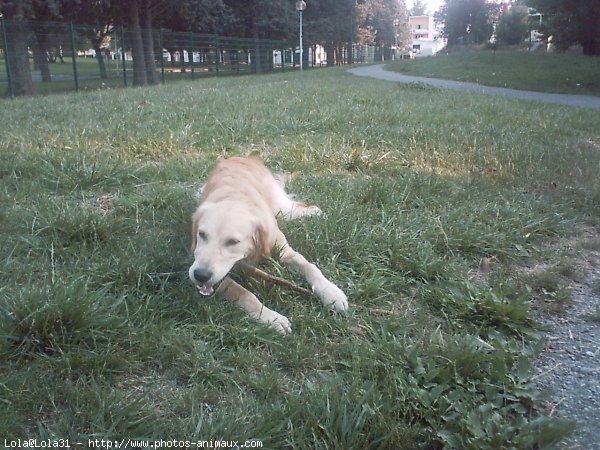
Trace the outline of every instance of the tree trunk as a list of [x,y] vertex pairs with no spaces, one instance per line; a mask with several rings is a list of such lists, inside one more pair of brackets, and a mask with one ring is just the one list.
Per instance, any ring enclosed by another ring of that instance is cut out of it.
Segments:
[[344,48],[343,44],[338,44],[336,47],[336,56],[335,61],[336,59],[336,65],[341,65],[345,64],[346,60],[345,62]]
[[7,41],[7,57],[10,68],[10,75],[13,93],[15,95],[29,95],[34,93],[34,89],[32,79],[28,53],[27,42],[28,34],[27,25],[21,21],[5,21]]
[[252,68],[254,73],[261,73],[262,71],[261,51],[259,39],[258,21],[256,8],[255,7],[253,17],[252,30],[254,42],[254,51],[252,55]]
[[43,33],[46,30],[36,30],[34,39],[32,41],[31,50],[32,48],[34,63],[34,70],[39,70],[41,75],[42,82],[51,82],[51,75],[47,57],[47,35]]
[[142,86],[147,84],[146,62],[145,60],[144,47],[141,28],[140,27],[140,0],[131,0],[129,5],[130,25],[130,38],[132,50],[133,66],[133,82],[134,86]]
[[327,63],[327,67],[333,67],[335,64],[335,47],[333,42],[329,40],[326,44],[326,51]]
[[[145,55],[145,62],[147,81],[150,84],[158,84],[158,76],[156,66],[154,48],[154,43],[152,27],[152,20],[150,8],[150,0],[144,0],[143,11],[142,10],[143,18],[143,25],[142,32],[143,44]],[[159,49],[161,56],[162,58],[162,49]]]
[[100,42],[95,40],[92,43],[96,56],[101,79],[108,79],[106,68],[105,60],[105,56],[103,51],[100,46]]

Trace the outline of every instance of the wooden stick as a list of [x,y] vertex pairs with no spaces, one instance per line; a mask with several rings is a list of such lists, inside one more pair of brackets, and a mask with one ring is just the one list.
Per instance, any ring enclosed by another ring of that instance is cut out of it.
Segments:
[[274,276],[244,262],[240,261],[236,263],[236,267],[249,274],[250,275],[264,280],[268,283],[278,285],[286,288],[298,293],[302,294],[306,296],[313,296],[314,294],[311,290],[298,286],[280,277]]

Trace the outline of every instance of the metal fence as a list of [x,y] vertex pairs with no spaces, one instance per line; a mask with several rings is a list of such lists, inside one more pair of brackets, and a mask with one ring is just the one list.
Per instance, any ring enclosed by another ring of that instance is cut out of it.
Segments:
[[[297,42],[225,37],[214,35],[162,30],[135,30],[117,26],[78,25],[50,22],[7,21],[0,17],[0,89],[10,96],[26,94],[105,88],[160,83],[185,79],[191,80],[209,76],[221,76],[291,70],[299,67],[300,62]],[[352,62],[371,62],[392,58],[389,49],[356,45],[334,49],[335,55],[328,55],[323,47],[304,43],[304,67],[315,67]]]

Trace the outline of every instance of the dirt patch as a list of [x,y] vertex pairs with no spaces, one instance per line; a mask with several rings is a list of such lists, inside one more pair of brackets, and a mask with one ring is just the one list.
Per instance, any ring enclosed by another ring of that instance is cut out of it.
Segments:
[[102,216],[109,214],[113,209],[113,201],[115,196],[112,194],[105,194],[93,199],[87,204],[85,206],[94,211]]

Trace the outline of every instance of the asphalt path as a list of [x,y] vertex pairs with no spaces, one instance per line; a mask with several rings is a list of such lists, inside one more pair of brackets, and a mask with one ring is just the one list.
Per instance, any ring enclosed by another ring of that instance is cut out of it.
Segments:
[[417,83],[432,86],[437,88],[490,95],[562,105],[572,106],[584,108],[600,109],[600,97],[585,95],[557,94],[486,86],[473,83],[404,75],[400,73],[385,70],[383,64],[358,67],[348,70],[354,75],[374,78],[382,80],[403,83]]

